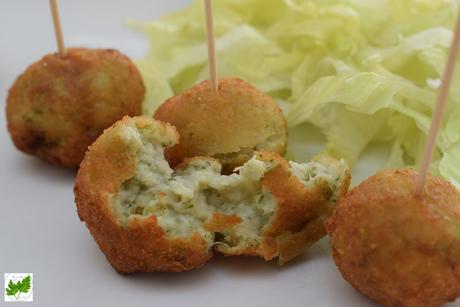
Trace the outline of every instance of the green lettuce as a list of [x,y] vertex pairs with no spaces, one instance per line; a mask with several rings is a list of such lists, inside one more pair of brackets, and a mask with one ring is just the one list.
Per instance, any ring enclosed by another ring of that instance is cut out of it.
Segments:
[[[263,91],[282,101],[288,123],[291,128],[307,123],[318,126],[325,135],[327,152],[338,157],[344,157],[352,164],[358,160],[363,150],[371,143],[384,142],[388,147],[387,167],[418,166],[420,161],[452,35],[451,29],[455,21],[459,4],[457,0],[220,0],[214,3],[216,42],[219,77],[237,76],[250,82]],[[146,80],[148,96],[145,112],[150,115],[157,105],[170,94],[179,92],[208,77],[206,42],[202,1],[196,0],[188,7],[151,22],[143,23],[132,21],[131,26],[146,34],[150,41],[150,51],[138,64]],[[456,66],[445,119],[438,139],[431,170],[434,174],[441,175],[459,185],[460,177],[460,66]]]
[[142,108],[142,113],[149,116],[153,115],[156,108],[165,100],[173,95],[173,92],[168,81],[164,76],[162,72],[158,70],[154,64],[149,61],[143,60],[139,60],[135,62],[140,72],[146,85],[146,90]]

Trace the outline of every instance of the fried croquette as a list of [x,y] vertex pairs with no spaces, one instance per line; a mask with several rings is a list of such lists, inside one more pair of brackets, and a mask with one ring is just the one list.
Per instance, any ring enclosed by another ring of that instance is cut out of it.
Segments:
[[126,117],[108,129],[91,145],[79,170],[75,186],[76,203],[80,219],[85,222],[91,233],[111,264],[118,272],[183,271],[201,267],[216,251],[228,255],[254,255],[269,260],[276,258],[281,262],[289,261],[325,234],[324,220],[340,197],[347,191],[350,175],[345,162],[323,157],[309,163],[301,164],[286,161],[275,153],[259,152],[231,175],[221,175],[221,165],[215,158],[195,157],[186,160],[172,170],[164,156],[164,149],[175,145],[179,142],[179,134],[173,126],[147,117]]
[[383,170],[366,180],[340,200],[331,217],[327,222],[327,230],[330,235],[335,263],[345,279],[359,291],[383,306],[441,306],[449,301],[455,300],[460,294],[460,192],[445,180],[432,176],[427,177],[425,189],[420,197],[414,195],[417,172],[409,169]]
[[28,67],[24,73],[19,76],[9,91],[6,108],[9,132],[16,147],[27,154],[35,155],[51,163],[71,168],[77,168],[82,160],[89,145],[107,128],[125,115],[139,115],[145,90],[141,75],[130,59],[116,50],[100,49],[70,48],[63,57],[57,54],[46,55],[42,59]]
[[286,150],[287,142],[287,128],[286,121],[282,112],[271,97],[259,91],[243,80],[233,78],[220,80],[218,93],[213,90],[209,81],[205,81],[182,93],[169,99],[158,108],[154,115],[155,119],[170,123],[176,127],[181,137],[179,144],[166,150],[166,158],[173,167],[188,157],[201,156],[209,156],[218,159],[222,165],[224,173],[230,173],[236,167],[241,165],[253,156],[254,151],[271,151],[283,156]]

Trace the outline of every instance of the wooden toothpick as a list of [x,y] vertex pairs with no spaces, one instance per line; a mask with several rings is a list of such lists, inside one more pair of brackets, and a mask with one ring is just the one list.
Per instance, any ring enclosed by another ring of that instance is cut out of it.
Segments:
[[50,0],[50,5],[52,16],[54,27],[58,50],[60,56],[65,56],[65,49],[62,31],[57,3],[57,0]]
[[426,177],[429,171],[429,166],[430,166],[436,144],[436,140],[439,128],[441,124],[446,103],[448,96],[454,70],[456,59],[460,44],[460,13],[456,23],[454,35],[442,81],[438,94],[435,108],[429,133],[427,140],[419,173],[416,184],[416,195],[421,195],[425,184]]
[[217,69],[216,64],[215,43],[214,32],[213,18],[212,5],[212,0],[204,0],[206,20],[207,38],[208,54],[209,68],[210,78],[212,87],[215,91],[219,91],[218,90]]

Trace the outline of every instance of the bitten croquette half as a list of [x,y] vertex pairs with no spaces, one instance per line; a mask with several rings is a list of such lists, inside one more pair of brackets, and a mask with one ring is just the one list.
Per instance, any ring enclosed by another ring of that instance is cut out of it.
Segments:
[[23,152],[37,156],[49,162],[71,168],[77,168],[82,160],[88,147],[103,131],[125,115],[140,115],[145,88],[139,72],[130,59],[115,50],[103,49],[69,48],[64,56],[50,54],[28,67],[26,71],[19,76],[9,91],[7,102],[7,112],[8,128],[15,146]]
[[154,115],[155,119],[175,125],[180,134],[180,143],[166,150],[166,158],[173,167],[187,158],[197,156],[209,156],[218,159],[222,165],[224,173],[231,173],[235,167],[240,166],[252,157],[255,151],[269,151],[284,156],[287,145],[287,125],[283,113],[272,98],[256,89],[249,83],[237,78],[227,78],[219,81],[219,89],[217,93],[211,86],[210,81],[205,81],[169,99],[158,108]]
[[125,117],[103,133],[88,151],[78,173],[75,188],[76,201],[78,213],[113,267],[119,272],[154,271],[184,271],[202,266],[213,255],[213,249],[226,255],[248,255],[259,256],[267,260],[278,258],[281,263],[289,261],[325,234],[324,221],[338,200],[347,190],[350,179],[349,172],[345,162],[323,157],[309,163],[301,164],[286,161],[274,153],[260,152],[230,175],[221,175],[221,166],[215,159],[203,157],[191,158],[178,165],[175,170],[171,169],[164,156],[164,149],[176,145],[180,137],[175,128],[169,124],[144,117]]

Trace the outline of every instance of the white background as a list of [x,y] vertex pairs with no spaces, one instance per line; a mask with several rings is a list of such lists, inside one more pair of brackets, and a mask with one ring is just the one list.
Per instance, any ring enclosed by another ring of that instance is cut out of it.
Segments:
[[[323,239],[299,259],[283,267],[251,258],[228,258],[216,257],[202,269],[184,273],[162,273],[119,275],[112,269],[84,226],[77,217],[73,193],[74,172],[51,166],[32,157],[26,156],[15,150],[7,133],[4,106],[2,104],[0,137],[0,272],[34,272],[34,305],[43,306],[216,306],[348,306],[352,307],[373,306],[371,302],[359,295],[342,279],[329,255],[327,239]],[[60,5],[65,41],[68,46],[114,47],[133,57],[139,57],[146,51],[147,43],[145,39],[123,26],[127,18],[149,20],[186,4],[188,0],[138,0],[134,1],[84,0],[61,0]],[[47,0],[0,0],[0,102],[5,103],[7,91],[16,77],[31,63],[47,53],[55,51],[55,43]],[[320,151],[323,139],[313,130],[305,135],[291,130],[290,147],[303,160]],[[379,147],[370,148],[354,170],[354,182],[358,182],[380,167],[381,156],[386,154]]]

